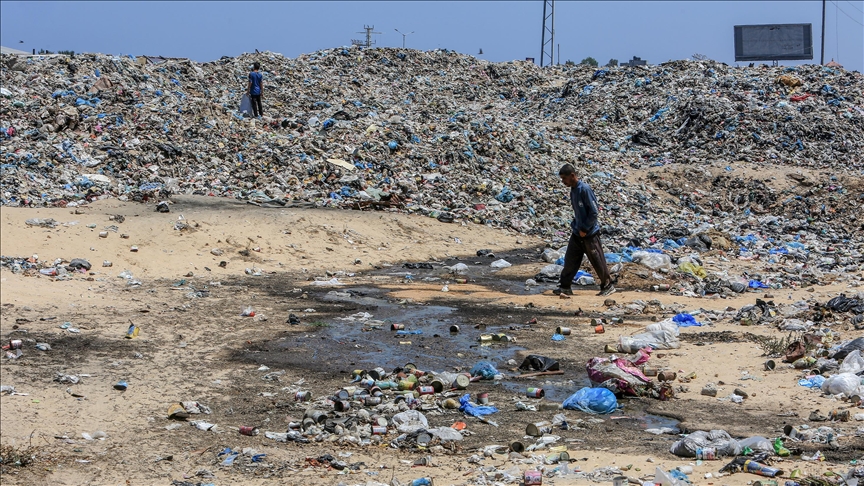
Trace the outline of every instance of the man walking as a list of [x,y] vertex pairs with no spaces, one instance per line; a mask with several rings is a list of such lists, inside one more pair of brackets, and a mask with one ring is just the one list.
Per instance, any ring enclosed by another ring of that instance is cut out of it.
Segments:
[[260,63],[256,61],[253,65],[253,70],[249,75],[248,93],[250,98],[254,117],[259,117],[263,115],[263,110],[261,101],[261,97],[263,93],[263,89],[262,84],[263,78],[259,71],[260,67]]
[[572,233],[568,243],[563,270],[560,277],[559,287],[552,292],[556,295],[572,295],[571,287],[574,278],[586,254],[596,273],[601,286],[598,295],[605,296],[612,294],[616,290],[612,283],[599,236],[599,230],[597,200],[589,185],[578,179],[575,169],[571,164],[564,164],[558,172],[564,185],[570,188],[570,201],[575,214],[571,224]]

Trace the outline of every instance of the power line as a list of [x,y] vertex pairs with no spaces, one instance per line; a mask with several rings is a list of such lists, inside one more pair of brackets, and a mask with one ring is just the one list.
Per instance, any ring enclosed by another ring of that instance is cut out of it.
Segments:
[[852,16],[847,13],[843,10],[839,8],[838,4],[832,0],[828,0],[833,4],[834,4],[837,9],[852,20],[857,24],[863,27],[864,27],[864,25]]
[[851,6],[860,12],[864,13],[864,11],[863,11],[856,6],[855,4],[848,0],[846,0]]

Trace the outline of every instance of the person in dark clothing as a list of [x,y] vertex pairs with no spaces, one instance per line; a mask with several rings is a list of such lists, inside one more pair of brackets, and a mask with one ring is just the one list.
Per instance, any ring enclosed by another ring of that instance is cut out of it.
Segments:
[[263,115],[263,109],[261,101],[261,97],[263,93],[263,78],[259,71],[260,67],[260,63],[256,62],[253,65],[253,70],[249,75],[248,93],[250,98],[254,117],[259,117]]
[[587,183],[579,180],[574,167],[570,164],[565,164],[558,172],[564,185],[570,188],[570,201],[575,214],[571,224],[572,233],[569,240],[565,256],[564,267],[560,277],[559,287],[552,293],[556,294],[572,295],[571,287],[574,278],[583,261],[583,256],[587,256],[596,273],[601,286],[598,295],[605,296],[612,294],[616,290],[611,280],[600,238],[599,231],[597,200],[592,190]]

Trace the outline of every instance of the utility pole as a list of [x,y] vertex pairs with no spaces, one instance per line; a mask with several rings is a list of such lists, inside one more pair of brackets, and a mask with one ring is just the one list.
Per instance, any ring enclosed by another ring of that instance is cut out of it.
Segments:
[[[364,25],[365,37],[365,41],[362,40],[352,39],[352,45],[356,45],[368,48],[372,46],[375,42],[372,41],[372,34],[382,34],[379,32],[374,32],[374,26],[370,26]],[[364,32],[356,32],[359,33],[364,33]]]
[[824,60],[825,38],[825,24],[826,4],[826,0],[822,0],[822,17],[821,40],[821,49],[820,64],[824,66]]
[[[545,57],[548,56],[548,63],[551,64],[555,62],[554,53],[555,42],[554,41],[554,0],[543,0],[543,20],[541,40],[541,49],[540,66],[543,67]],[[548,32],[548,41],[547,39]]]
[[413,31],[408,33],[407,34],[403,33],[397,29],[394,29],[395,31],[403,36],[403,50],[406,46],[406,38],[407,36],[412,34],[416,32]]

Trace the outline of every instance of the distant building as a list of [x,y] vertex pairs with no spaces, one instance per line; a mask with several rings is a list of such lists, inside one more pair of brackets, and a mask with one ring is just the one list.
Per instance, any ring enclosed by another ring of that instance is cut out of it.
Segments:
[[627,67],[642,66],[647,65],[647,61],[640,58],[641,57],[634,56],[629,62],[625,62],[620,64],[620,66]]

